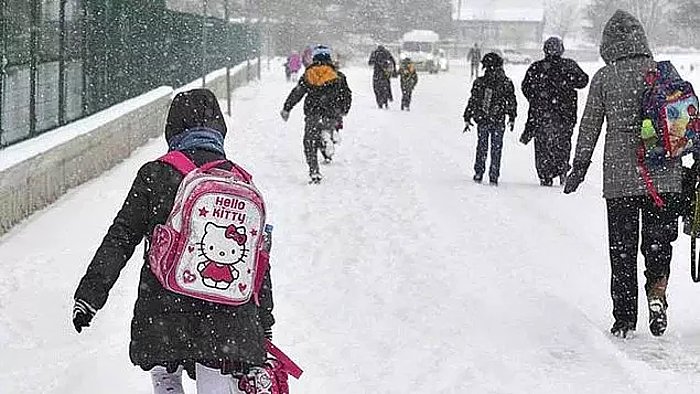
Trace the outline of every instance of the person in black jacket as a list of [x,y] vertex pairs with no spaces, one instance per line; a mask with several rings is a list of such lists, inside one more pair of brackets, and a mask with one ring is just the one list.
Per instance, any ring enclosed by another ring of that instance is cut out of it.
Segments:
[[535,138],[535,161],[541,186],[552,186],[554,177],[559,177],[562,186],[566,180],[566,175],[571,168],[569,164],[572,146],[573,131],[577,121],[577,90],[587,87],[589,77],[574,60],[562,57],[564,50],[563,42],[559,38],[551,37],[544,44],[545,58],[532,64],[528,70],[522,84],[522,90],[530,105],[525,131],[521,137],[521,142],[526,143]]
[[368,64],[374,67],[373,72],[373,86],[377,104],[379,108],[383,108],[388,109],[388,103],[393,100],[391,85],[391,78],[395,76],[396,72],[396,63],[394,58],[388,50],[384,46],[380,45],[371,54]]
[[[229,384],[233,374],[245,373],[252,367],[262,365],[266,359],[264,337],[270,338],[274,318],[272,314],[273,304],[269,271],[266,275],[260,294],[259,306],[252,302],[237,307],[214,303],[177,294],[165,289],[151,271],[147,259],[144,259],[131,328],[130,358],[134,364],[152,373],[155,393],[182,393],[181,373],[183,369],[197,379],[198,392],[206,393],[209,387]],[[105,306],[110,290],[138,245],[145,239],[147,248],[155,226],[165,223],[173,207],[174,200],[183,175],[170,165],[160,161],[151,161],[141,167],[121,209],[118,213],[81,280],[74,295],[75,301],[73,323],[78,332],[89,325],[96,312]],[[165,137],[171,150],[181,151],[198,166],[226,158],[223,145],[227,129],[215,95],[208,90],[198,89],[178,94],[171,104],[165,128]]]
[[[348,85],[344,74],[336,69],[331,57],[330,49],[325,46],[319,46],[314,49],[313,62],[307,69],[295,88],[291,92],[285,102],[281,115],[284,121],[288,120],[290,112],[299,101],[306,96],[304,104],[305,124],[305,132],[303,141],[304,151],[309,169],[311,183],[319,183],[322,178],[319,168],[318,159],[318,149],[322,151],[327,160],[329,160],[333,142],[329,141],[342,123],[342,117],[347,115],[350,109],[352,100],[352,93]],[[329,135],[329,139],[322,138],[324,132]]]
[[503,67],[503,60],[497,53],[487,53],[481,61],[485,70],[484,76],[477,78],[472,87],[471,95],[464,113],[464,119],[466,124],[465,132],[470,130],[473,119],[477,124],[478,141],[474,168],[475,174],[473,178],[475,182],[480,183],[483,179],[489,142],[491,139],[491,162],[489,174],[491,185],[498,185],[498,179],[500,175],[500,166],[506,118],[508,116],[508,126],[512,132],[517,112],[517,106],[513,83],[505,74]]

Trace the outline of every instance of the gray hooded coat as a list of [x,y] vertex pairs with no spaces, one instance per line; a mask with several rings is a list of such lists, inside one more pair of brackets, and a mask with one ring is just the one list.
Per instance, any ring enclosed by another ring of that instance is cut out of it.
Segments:
[[[648,70],[654,68],[655,64],[641,23],[629,13],[622,11],[617,11],[605,27],[599,53],[607,65],[596,73],[592,80],[585,110],[580,125],[574,163],[589,163],[600,135],[604,121],[607,122],[603,165],[604,171],[603,194],[605,198],[613,198],[646,195],[647,191],[638,168],[637,151],[640,141],[642,95],[645,88],[644,76]],[[665,167],[649,169],[654,184],[660,193],[681,192],[682,167],[680,161],[669,161]]]

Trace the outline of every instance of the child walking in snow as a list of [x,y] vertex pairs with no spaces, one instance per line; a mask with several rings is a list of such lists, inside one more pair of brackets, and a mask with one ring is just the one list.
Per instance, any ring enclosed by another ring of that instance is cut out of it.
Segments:
[[470,130],[473,119],[477,124],[478,141],[474,169],[475,173],[473,180],[479,183],[483,180],[483,175],[486,168],[485,164],[490,140],[491,144],[491,162],[489,174],[491,185],[498,185],[498,179],[500,175],[500,167],[506,118],[507,115],[509,130],[513,130],[517,110],[517,106],[513,83],[505,74],[503,67],[503,60],[497,53],[489,53],[484,56],[482,63],[485,70],[484,76],[477,78],[472,87],[471,96],[464,113],[465,127],[465,132]]
[[[272,313],[273,305],[269,271],[265,271],[258,302],[251,301],[239,306],[232,306],[181,295],[166,289],[152,271],[148,259],[144,259],[131,326],[130,356],[132,363],[151,373],[155,394],[183,394],[181,375],[183,370],[196,379],[198,394],[238,393],[238,378],[266,362],[267,353],[264,344],[265,337],[270,338],[274,321]],[[113,222],[76,290],[73,323],[78,332],[89,325],[96,312],[105,306],[109,292],[137,246],[146,238],[146,248],[157,242],[151,237],[157,225],[167,223],[183,174],[175,167],[162,159],[145,163],[138,172],[124,203]],[[225,158],[224,141],[227,129],[216,98],[211,91],[198,89],[178,94],[172,102],[165,127],[165,136],[170,151],[187,158],[193,166],[200,167],[215,162],[216,167],[228,170],[235,166]],[[211,234],[211,248],[224,246],[214,244],[221,239],[236,241],[238,246],[247,242],[239,227],[233,226],[233,230],[222,228],[220,237]],[[214,232],[216,227],[208,223],[206,231]]]
[[318,160],[318,150],[322,151],[328,160],[332,143],[329,138],[324,139],[322,134],[333,135],[344,116],[348,114],[351,105],[352,93],[342,72],[338,71],[332,60],[330,48],[323,46],[317,46],[313,52],[313,62],[305,71],[297,86],[290,93],[280,114],[284,121],[288,120],[290,112],[297,103],[306,96],[304,105],[305,121],[305,131],[303,141],[304,151],[309,169],[311,183],[320,183],[322,176],[320,172]]
[[410,111],[410,106],[412,98],[412,92],[418,82],[418,76],[414,64],[410,58],[406,58],[401,61],[399,70],[400,82],[402,93],[402,97],[401,110],[405,110]]

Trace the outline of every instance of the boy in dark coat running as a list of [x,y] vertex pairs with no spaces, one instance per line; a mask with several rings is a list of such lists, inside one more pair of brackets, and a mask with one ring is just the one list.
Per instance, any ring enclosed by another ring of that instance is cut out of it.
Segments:
[[[260,306],[252,302],[237,307],[214,303],[177,294],[164,288],[150,269],[148,260],[144,258],[131,328],[130,356],[132,363],[152,373],[155,394],[182,394],[181,369],[186,370],[193,378],[196,373],[198,392],[207,393],[213,387],[227,387],[233,384],[231,374],[246,373],[251,367],[263,365],[267,356],[263,340],[271,337],[274,320],[272,313],[273,306],[270,276],[267,272],[260,296]],[[156,225],[165,223],[171,211],[183,175],[172,166],[160,161],[151,161],[141,167],[126,198],[76,290],[73,323],[78,332],[89,325],[96,312],[104,307],[110,290],[139,244],[146,238],[146,248]],[[210,91],[202,88],[178,94],[172,102],[165,127],[165,137],[171,150],[181,151],[197,165],[226,159],[223,144],[227,129],[216,98]]]
[[336,69],[331,57],[330,47],[319,46],[314,49],[313,63],[305,71],[297,86],[290,93],[281,112],[282,120],[287,121],[294,106],[306,96],[304,104],[305,124],[305,132],[303,141],[304,151],[309,169],[309,173],[312,183],[319,183],[322,178],[319,167],[318,158],[318,150],[324,151],[322,136],[323,132],[333,133],[341,122],[343,117],[347,115],[350,109],[352,100],[352,93],[346,82],[345,75]]
[[399,72],[402,96],[401,110],[405,110],[410,111],[410,106],[412,98],[412,92],[418,82],[418,76],[413,62],[408,58],[406,58],[401,61]]
[[474,168],[475,174],[473,178],[475,182],[482,182],[489,144],[491,140],[491,162],[489,174],[491,185],[497,185],[500,174],[500,165],[506,119],[507,115],[508,128],[512,131],[517,113],[517,106],[513,82],[505,74],[503,67],[503,59],[495,53],[489,53],[484,56],[482,63],[485,70],[485,75],[478,78],[473,84],[470,98],[464,113],[464,119],[466,124],[465,132],[470,130],[473,119],[477,124],[478,141]]
[[527,144],[534,136],[536,168],[542,186],[552,186],[554,177],[560,177],[560,184],[564,185],[566,176],[570,169],[571,141],[577,120],[577,89],[586,88],[589,79],[574,60],[562,57],[564,50],[563,42],[559,38],[551,37],[544,44],[545,58],[532,64],[528,70],[522,84],[522,90],[530,105],[525,131],[521,137],[521,142]]
[[385,47],[380,45],[371,55],[368,64],[374,67],[373,76],[373,86],[377,104],[379,108],[383,108],[388,109],[388,103],[393,101],[393,97],[391,87],[391,78],[395,76],[396,70],[396,64],[395,60],[389,51]]

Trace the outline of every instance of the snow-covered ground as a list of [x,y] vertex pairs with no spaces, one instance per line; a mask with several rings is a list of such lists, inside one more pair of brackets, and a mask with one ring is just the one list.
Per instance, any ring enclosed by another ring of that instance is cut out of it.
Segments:
[[[251,171],[266,195],[275,228],[273,274],[276,308],[275,340],[306,370],[302,380],[292,383],[292,393],[693,393],[700,387],[700,315],[696,308],[700,290],[688,276],[688,241],[683,236],[676,246],[669,296],[669,330],[663,338],[652,338],[645,327],[646,309],[642,300],[637,337],[623,341],[608,336],[610,324],[609,276],[600,153],[578,195],[564,196],[560,188],[544,189],[537,186],[532,149],[517,142],[526,112],[522,95],[517,130],[506,137],[501,183],[498,188],[471,183],[475,134],[463,134],[461,116],[470,86],[463,66],[437,76],[421,74],[411,112],[377,110],[371,93],[370,70],[361,68],[346,70],[355,99],[334,164],[323,167],[324,184],[308,186],[301,146],[303,123],[301,104],[286,124],[279,119],[278,110],[292,85],[285,82],[279,66],[260,83],[238,90],[227,144],[230,155]],[[128,357],[129,325],[142,258],[139,251],[126,267],[103,309],[86,332],[76,335],[70,322],[73,290],[123,199],[140,164],[163,153],[165,145],[161,138],[142,148],[122,165],[69,193],[50,208],[39,212],[0,240],[0,394],[150,393],[150,376],[130,364]],[[518,85],[526,68],[518,67],[507,70]],[[592,73],[598,65],[584,65]]]

